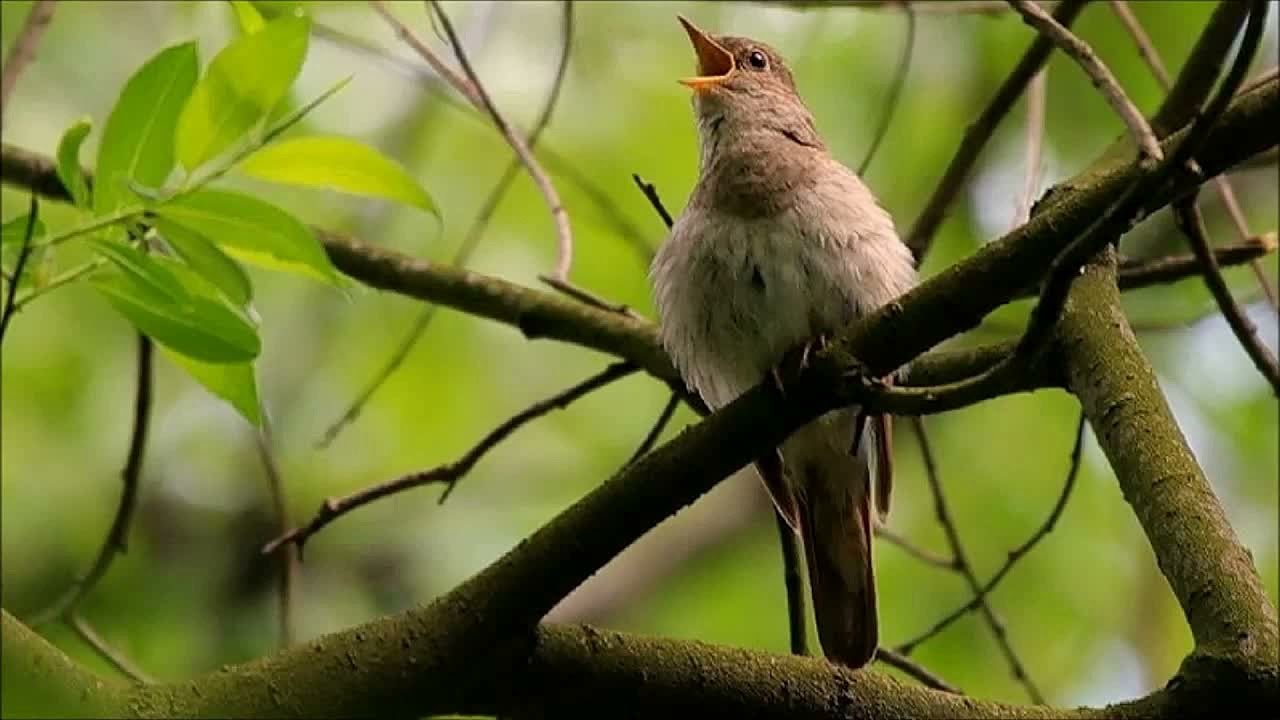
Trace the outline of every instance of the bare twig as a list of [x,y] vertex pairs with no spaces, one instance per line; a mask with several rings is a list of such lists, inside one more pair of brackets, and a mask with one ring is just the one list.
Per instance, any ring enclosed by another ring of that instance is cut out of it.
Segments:
[[[1044,699],[1036,684],[1029,677],[1020,659],[1010,644],[1006,627],[985,599],[982,588],[961,541],[955,524],[951,516],[942,487],[935,459],[921,418],[915,417],[910,419],[918,442],[933,497],[936,516],[943,529],[960,574],[965,578],[975,596],[974,602],[978,604],[1014,676],[1023,686],[1033,702],[1043,705]],[[933,635],[927,634],[897,647],[898,652],[908,656],[916,646]]]
[[[1137,47],[1141,56],[1162,88],[1167,92],[1172,89],[1172,81],[1159,52],[1150,39],[1138,18],[1134,15],[1125,0],[1111,0],[1111,6]],[[1213,179],[1217,192],[1240,240],[1246,241],[1251,234],[1229,179],[1226,175],[1220,175]],[[1280,308],[1280,302],[1271,281],[1261,263],[1256,260],[1250,263],[1257,282],[1267,297],[1273,308]]]
[[[546,142],[539,144],[538,153],[555,175],[566,180],[584,194],[600,210],[602,218],[609,223],[635,253],[646,268],[653,254],[653,249],[645,234],[633,223],[610,196],[584,172],[564,157],[554,152]],[[450,94],[439,91],[438,76],[416,63],[409,62],[361,39],[321,23],[313,25],[318,36],[340,47],[364,54],[387,65],[391,69],[413,78],[426,81],[426,88],[450,107],[463,113],[465,117],[488,122],[484,115],[471,105],[458,100]],[[534,133],[530,133],[530,144],[532,148]]]
[[881,647],[876,650],[875,659],[906,674],[927,687],[955,694],[963,694],[960,690],[909,657],[888,648]]
[[513,416],[488,433],[458,460],[363,489],[342,497],[326,499],[309,523],[284,534],[266,545],[262,551],[269,554],[287,543],[296,545],[300,551],[310,537],[339,517],[357,508],[387,496],[428,484],[443,483],[446,487],[439,500],[443,504],[461,479],[491,450],[524,425],[557,409],[561,409],[591,392],[637,371],[638,367],[629,362],[619,362],[555,395],[532,405]]
[[795,9],[805,9],[839,7],[873,10],[894,9],[903,5],[910,6],[913,11],[922,14],[945,15],[999,15],[1007,12],[1009,8],[1003,0],[916,0],[912,1],[902,0],[755,0],[762,4],[775,5]]
[[802,550],[799,537],[778,512],[771,510],[771,514],[774,518],[780,542],[787,609],[790,650],[793,655],[809,655],[809,649],[807,627],[807,609],[803,571]]
[[681,394],[672,392],[667,402],[664,406],[653,426],[625,464],[624,467],[632,464],[645,455],[653,448],[673,416],[681,400]]
[[901,56],[890,87],[880,125],[874,135],[873,140],[857,170],[859,176],[865,175],[891,125],[893,117],[897,108],[914,53],[916,29],[916,19],[914,7],[909,3],[902,3],[901,7],[906,19],[906,29]]
[[1028,0],[1009,0],[1012,7],[1019,12],[1025,22],[1041,33],[1051,38],[1056,45],[1075,61],[1090,78],[1095,86],[1117,113],[1127,127],[1142,155],[1152,164],[1163,158],[1163,152],[1155,135],[1146,119],[1121,88],[1118,81],[1089,45],[1048,14],[1035,3]]
[[640,175],[632,173],[632,177],[634,182],[648,200],[668,229],[671,229],[674,223],[673,218],[664,205],[654,185],[644,180]]
[[1260,341],[1256,328],[1233,297],[1223,276],[1208,238],[1202,215],[1196,205],[1195,196],[1193,195],[1174,203],[1174,220],[1186,236],[1201,267],[1205,284],[1240,344],[1263,376],[1271,385],[1274,393],[1280,396],[1280,367],[1275,356]]
[[[469,103],[477,108],[483,108],[483,103],[478,90],[469,78],[461,76],[446,64],[403,23],[388,10],[382,0],[369,0],[370,5],[394,30],[397,37],[426,61],[439,78],[443,78],[447,84],[461,94]],[[336,39],[331,33],[330,37]]]
[[1034,308],[1016,350],[995,366],[946,390],[950,394],[958,397],[980,391],[985,387],[999,382],[1034,360],[1055,326],[1065,304],[1073,281],[1090,258],[1110,244],[1114,243],[1137,222],[1142,213],[1145,194],[1162,186],[1181,171],[1198,177],[1199,171],[1194,162],[1195,153],[1223,114],[1238,90],[1248,66],[1259,45],[1265,21],[1266,0],[1255,0],[1251,5],[1245,30],[1232,66],[1203,111],[1198,114],[1177,145],[1153,167],[1143,173],[1143,161],[1138,162],[1139,174],[1090,226],[1057,255],[1045,275],[1038,302]]
[[[1048,59],[1054,45],[1047,37],[1038,34],[1022,57],[988,104],[966,130],[960,145],[926,204],[904,240],[920,264],[926,254],[947,210],[958,194],[972,170],[981,152],[1024,89]],[[1055,11],[1054,18],[1065,27],[1072,23],[1084,7],[1084,0],[1064,0]]]
[[37,195],[33,193],[29,201],[29,209],[20,248],[16,260],[12,276],[8,281],[8,287],[3,306],[0,310],[0,343],[2,343],[11,319],[18,308],[16,304],[16,297],[18,286],[33,248],[32,242],[39,215],[39,200]]
[[927,564],[947,570],[958,571],[959,567],[955,558],[946,558],[932,551],[919,547],[902,536],[884,526],[877,526],[875,530],[876,536],[899,548],[909,555]]
[[105,575],[117,554],[127,551],[127,537],[136,505],[139,483],[150,421],[153,386],[153,344],[150,338],[139,333],[137,337],[138,359],[136,377],[136,391],[133,411],[134,420],[126,462],[122,474],[122,490],[113,521],[94,562],[87,574],[73,586],[49,608],[37,615],[30,623],[34,626],[56,619],[70,617],[83,599]]
[[[431,324],[437,310],[437,305],[429,305],[421,310],[413,325],[382,368],[335,422],[326,429],[316,447],[327,448],[345,427],[356,420],[372,397],[401,366]],[[483,203],[451,261],[453,265],[460,267],[466,265],[477,247],[494,214],[523,166],[518,156],[513,158]],[[564,4],[561,49],[554,78],[548,95],[528,136],[529,149],[535,146],[549,123],[560,96],[570,56],[573,27],[572,1],[567,0]],[[356,48],[377,53],[355,39],[350,39]],[[333,36],[335,41],[343,42],[346,36],[339,31]]]
[[[281,473],[274,454],[273,439],[269,418],[263,408],[261,428],[255,433],[255,443],[263,467],[278,533],[286,533],[291,527]],[[279,582],[277,600],[278,643],[282,647],[288,647],[294,644],[295,638],[293,619],[293,612],[299,562],[298,552],[296,546],[289,546],[279,555]]]
[[1042,68],[1032,80],[1028,87],[1025,140],[1026,146],[1025,156],[1024,183],[1015,211],[1012,227],[1020,225],[1028,220],[1040,177],[1044,133],[1045,129],[1046,83],[1047,68]]
[[2,71],[0,71],[0,122],[8,105],[8,100],[22,72],[34,57],[43,35],[51,20],[56,6],[56,0],[37,0],[33,5],[9,52],[5,58]]
[[[1120,262],[1118,276],[1118,284],[1121,290],[1132,290],[1158,284],[1169,283],[1200,275],[1202,262],[1193,254],[1182,254],[1150,259],[1137,260],[1127,259]],[[1246,238],[1244,242],[1214,248],[1213,253],[1217,266],[1233,266],[1252,262],[1276,250],[1277,246],[1277,234],[1273,232]]]
[[1039,528],[1023,543],[1010,552],[1002,565],[987,583],[978,588],[971,600],[945,616],[922,634],[900,646],[898,651],[908,653],[920,644],[935,636],[965,614],[980,607],[987,607],[985,599],[1017,563],[1054,529],[1073,490],[1081,466],[1085,424],[1085,413],[1081,412],[1077,425],[1066,478],[1062,489],[1049,515]]
[[1172,79],[1163,63],[1161,56],[1138,19],[1132,12],[1126,0],[1110,0],[1110,6],[1125,29],[1134,41],[1140,55],[1146,63],[1161,86],[1168,91],[1172,83]]
[[434,10],[454,50],[454,54],[475,91],[479,101],[477,105],[487,111],[496,126],[517,154],[546,201],[556,226],[559,244],[558,256],[553,275],[559,280],[567,280],[572,261],[573,244],[568,215],[550,178],[534,156],[528,145],[499,112],[475,73],[447,15],[435,0],[429,0],[430,7]]
[[78,612],[72,612],[69,617],[69,624],[79,637],[105,660],[123,674],[136,682],[152,684],[156,681],[103,639]]
[[640,317],[627,306],[609,301],[590,291],[566,281],[551,276],[539,274],[538,278],[542,282],[558,292],[585,304],[599,309],[633,318]]

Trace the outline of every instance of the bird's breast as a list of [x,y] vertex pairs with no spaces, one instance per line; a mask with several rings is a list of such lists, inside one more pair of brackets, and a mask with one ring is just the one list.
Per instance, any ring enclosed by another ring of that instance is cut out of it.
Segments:
[[851,312],[843,292],[836,290],[831,273],[834,265],[824,257],[824,248],[804,237],[802,229],[780,217],[749,219],[727,213],[692,211],[683,216],[654,262],[653,278],[664,343],[688,382],[714,407],[721,406],[758,382],[786,351],[815,334],[821,326],[838,323]]

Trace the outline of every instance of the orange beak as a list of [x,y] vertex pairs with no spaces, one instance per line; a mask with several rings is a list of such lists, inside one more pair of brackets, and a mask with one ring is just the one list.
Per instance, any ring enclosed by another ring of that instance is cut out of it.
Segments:
[[727,79],[735,67],[734,59],[731,53],[717,43],[708,35],[681,16],[677,16],[689,37],[698,59],[698,76],[679,80],[679,82],[697,91],[706,91]]

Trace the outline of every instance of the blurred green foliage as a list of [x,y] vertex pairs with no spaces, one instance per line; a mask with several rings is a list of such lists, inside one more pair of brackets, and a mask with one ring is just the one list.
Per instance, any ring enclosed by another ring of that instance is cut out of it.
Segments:
[[[258,377],[294,521],[305,520],[324,498],[453,459],[501,419],[602,367],[608,359],[445,310],[360,418],[323,451],[314,442],[382,365],[421,308],[410,300],[359,289],[350,295],[300,279],[252,269],[264,341]],[[589,178],[657,245],[663,228],[628,175],[644,175],[677,213],[696,178],[696,146],[686,90],[675,83],[694,63],[675,13],[718,31],[764,39],[785,54],[833,152],[848,164],[859,163],[879,118],[905,30],[902,13],[834,8],[802,11],[743,3],[583,3],[575,5],[577,32],[565,90],[543,144]],[[159,361],[153,426],[130,548],[86,602],[82,612],[115,647],[160,679],[180,678],[270,652],[277,643],[274,562],[258,551],[276,533],[265,478],[248,424],[167,361]],[[616,469],[644,435],[667,397],[659,383],[633,376],[521,431],[482,462],[443,507],[434,488],[417,490],[343,517],[308,543],[294,619],[301,640],[432,599],[488,563]],[[23,618],[49,604],[85,571],[112,519],[131,421],[135,343],[131,329],[88,287],[78,283],[34,303],[14,319],[3,354],[2,471],[3,606]],[[992,599],[1030,673],[1055,704],[1118,701],[1163,684],[1191,645],[1190,633],[1103,458],[1090,439],[1081,477],[1058,528],[1009,575]],[[489,125],[445,102],[397,67],[317,38],[290,101],[300,105],[346,73],[356,78],[297,130],[354,137],[378,147],[407,166],[436,199],[445,229],[416,209],[236,178],[232,183],[313,222],[427,259],[448,258],[511,154]],[[653,533],[581,591],[591,621],[621,629],[786,651],[785,604],[773,522],[752,479],[740,476]],[[1275,599],[1277,591],[1277,406],[1220,318],[1202,284],[1194,280],[1134,294],[1125,300],[1135,323],[1172,326],[1142,336],[1179,420]],[[986,578],[1038,526],[1054,502],[1066,469],[1077,405],[1062,392],[1045,392],[997,401],[927,420],[952,511],[979,574]],[[235,14],[226,3],[61,3],[34,64],[24,73],[5,113],[4,140],[52,155],[63,129],[83,115],[104,118],[125,79],[159,48],[196,38],[207,57],[237,32]],[[996,17],[922,16],[903,101],[867,179],[905,231],[921,207],[966,128],[1028,44],[1032,31],[1008,14]],[[527,128],[549,87],[559,46],[557,3],[445,3],[495,101],[514,122]],[[933,274],[1010,228],[1023,174],[1022,105],[1005,121],[941,233],[923,272]],[[1040,190],[1082,168],[1124,129],[1077,68],[1058,55],[1049,63],[1046,148]],[[590,196],[555,172],[577,239],[573,281],[652,316],[644,266]],[[964,581],[881,542],[877,545],[884,641],[907,640],[968,598]],[[534,185],[523,175],[499,210],[471,267],[531,286],[554,262],[554,226]],[[919,660],[972,695],[1023,699],[980,616],[970,615],[916,651]],[[945,551],[913,438],[903,425],[891,527],[924,547]],[[1162,95],[1109,9],[1090,6],[1076,25],[1146,112]],[[1139,2],[1133,8],[1175,72],[1213,5],[1203,2]],[[417,62],[363,3],[301,3],[317,22],[369,39],[413,66]],[[1236,187],[1255,233],[1276,229],[1275,167],[1236,176]],[[1130,254],[1180,253],[1184,242],[1161,213],[1125,240]],[[102,673],[114,672],[68,630],[52,624],[41,631],[58,646]],[[996,312],[981,339],[1017,332],[1029,303]],[[31,4],[0,3],[6,52]],[[1201,195],[1214,237],[1233,235],[1214,192]],[[438,48],[420,3],[393,9]],[[48,202],[41,216],[54,233],[76,222],[69,208]],[[1267,343],[1276,346],[1275,314],[1255,303],[1253,314]],[[3,219],[26,212],[27,196],[5,186]],[[1228,273],[1242,297],[1258,297],[1248,269]],[[88,254],[71,242],[51,261],[68,268]],[[1274,11],[1262,57],[1277,54]],[[693,419],[682,408],[667,435]]]

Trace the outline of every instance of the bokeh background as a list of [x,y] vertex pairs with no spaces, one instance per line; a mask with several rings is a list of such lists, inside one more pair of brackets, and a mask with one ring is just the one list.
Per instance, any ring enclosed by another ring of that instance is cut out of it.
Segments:
[[[610,215],[617,212],[652,246],[663,241],[663,226],[629,178],[634,171],[654,183],[673,212],[679,211],[696,179],[696,143],[687,90],[675,83],[694,63],[677,12],[714,31],[760,37],[785,54],[835,156],[854,166],[862,159],[881,116],[905,34],[905,17],[897,10],[793,9],[749,3],[580,2],[564,93],[541,147],[571,216],[577,242],[573,281],[652,317],[645,263]],[[440,313],[401,369],[328,449],[315,442],[379,369],[420,312],[420,304],[362,289],[348,295],[300,279],[254,270],[265,348],[258,366],[292,518],[304,521],[324,498],[453,459],[508,415],[602,368],[610,359],[580,348],[524,339],[516,330],[447,310]],[[159,355],[154,418],[130,548],[84,605],[84,615],[117,649],[159,679],[181,678],[270,652],[277,644],[274,565],[257,551],[275,532],[265,476],[248,425]],[[293,621],[301,641],[427,601],[473,574],[612,473],[642,439],[668,397],[660,383],[635,375],[529,426],[483,460],[442,507],[437,486],[416,490],[343,517],[308,543]],[[136,342],[130,328],[86,285],[57,290],[16,317],[3,349],[2,471],[3,606],[23,618],[49,604],[87,569],[112,518],[130,429]],[[1057,529],[1010,574],[991,599],[1026,667],[1051,702],[1071,705],[1121,700],[1163,685],[1191,645],[1190,635],[1137,523],[1091,437],[1087,439],[1081,478]],[[355,80],[295,131],[346,134],[376,145],[409,166],[443,208],[443,224],[412,209],[231,179],[317,223],[423,258],[447,260],[511,155],[492,127],[433,90],[418,61],[363,3],[317,2],[303,4],[317,22],[366,40],[396,62],[316,36],[292,102],[304,102],[349,73]],[[556,619],[783,652],[788,646],[780,561],[769,505],[752,478],[738,475],[639,542],[556,609]],[[1277,406],[1198,280],[1133,293],[1125,301],[1185,434],[1255,559],[1273,602],[1277,591]],[[1049,512],[1066,472],[1077,406],[1065,392],[1047,391],[995,401],[927,420],[956,523],[981,577],[988,577]],[[197,37],[204,62],[237,32],[231,8],[220,2],[64,2],[9,104],[3,140],[51,154],[64,127],[88,114],[100,128],[123,82],[140,63],[164,46]],[[1032,38],[1032,30],[1008,13],[991,17],[922,14],[901,106],[866,178],[903,229],[910,226],[964,133]],[[560,4],[544,2],[445,3],[495,101],[514,122],[528,128],[549,89],[559,49]],[[1020,102],[996,136],[941,232],[923,274],[933,274],[1011,228],[1024,179],[1025,104]],[[1055,54],[1048,71],[1047,132],[1036,192],[1082,168],[1124,129],[1078,68]],[[522,175],[492,221],[472,268],[531,286],[554,262],[554,226],[533,184]],[[882,542],[877,545],[884,641],[907,640],[968,598],[964,581]],[[917,650],[916,658],[972,695],[1024,700],[980,615],[971,614]],[[902,423],[891,528],[923,547],[945,553],[914,438]],[[1142,109],[1153,111],[1163,95],[1106,4],[1095,4],[1076,23]],[[1175,72],[1212,9],[1211,2],[1130,3]],[[1237,174],[1236,187],[1255,233],[1276,229],[1276,167]],[[1159,214],[1125,240],[1133,255],[1186,252],[1167,214]],[[1227,273],[1271,348],[1277,345],[1276,321],[1247,269]],[[1029,304],[998,311],[969,341],[989,341],[1017,333]],[[65,627],[41,630],[79,661],[113,673]],[[31,4],[5,1],[0,7],[6,52]],[[393,10],[448,57],[417,2]],[[1233,238],[1214,192],[1201,196],[1215,239]],[[5,186],[3,219],[25,212],[27,196]],[[1276,62],[1275,4],[1258,69]],[[42,210],[54,229],[75,222],[68,208],[49,203]],[[605,208],[572,177],[586,178],[616,209]],[[56,260],[69,267],[83,253],[71,243]],[[681,408],[666,436],[695,419]]]

